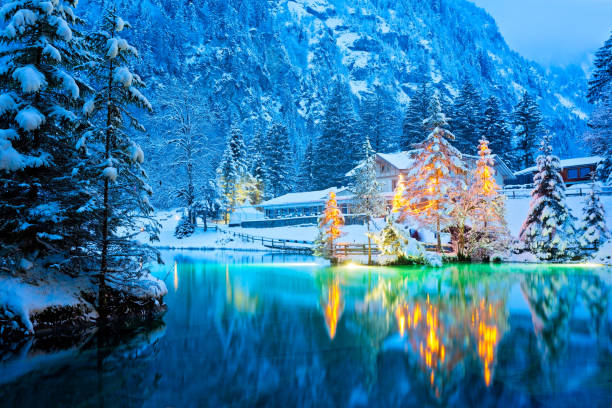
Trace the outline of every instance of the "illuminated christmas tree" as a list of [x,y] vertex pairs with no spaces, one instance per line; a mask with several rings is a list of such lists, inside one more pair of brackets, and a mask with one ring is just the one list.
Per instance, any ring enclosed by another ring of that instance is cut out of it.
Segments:
[[406,184],[402,174],[399,174],[399,177],[397,185],[395,189],[392,204],[392,208],[391,213],[399,213],[406,207],[407,203],[404,197],[404,193],[406,189]]
[[319,225],[318,223],[319,233],[315,245],[315,254],[327,258],[333,256],[333,249],[334,241],[342,235],[341,227],[344,225],[344,217],[338,206],[336,198],[336,194],[332,191],[329,195],[323,214],[319,218]]
[[508,235],[507,227],[505,217],[505,197],[500,192],[501,189],[495,179],[494,159],[491,154],[488,140],[482,138],[479,145],[479,158],[475,172],[473,185],[469,189],[471,193],[475,196],[475,209],[472,224],[472,250],[482,249],[485,253],[485,256],[496,250],[501,248],[499,244],[503,244]]
[[458,176],[466,172],[461,153],[448,142],[454,139],[454,135],[444,128],[447,124],[445,116],[441,110],[440,102],[436,93],[431,101],[430,108],[431,116],[425,120],[425,125],[432,131],[423,142],[416,144],[413,156],[414,163],[411,170],[408,174],[406,188],[404,196],[407,204],[404,209],[402,217],[408,215],[412,217],[422,225],[428,227],[435,226],[437,237],[438,250],[441,251],[441,230],[452,221],[451,211],[453,206],[452,193],[463,186],[463,181]]

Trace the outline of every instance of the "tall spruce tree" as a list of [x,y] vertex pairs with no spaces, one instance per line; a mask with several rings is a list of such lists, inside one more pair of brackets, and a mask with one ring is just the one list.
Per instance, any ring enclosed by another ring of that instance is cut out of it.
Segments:
[[374,91],[366,95],[363,99],[360,108],[360,121],[359,126],[361,134],[365,135],[369,138],[371,147],[377,152],[387,153],[395,150],[395,143],[397,139],[396,126],[396,118],[395,107],[392,100],[384,91],[381,87],[375,87]]
[[588,122],[589,129],[586,133],[586,141],[593,153],[603,156],[605,159],[598,167],[599,178],[612,184],[612,35],[597,52],[594,64],[594,71],[591,79],[589,83],[588,98],[591,103],[595,105],[594,109]]
[[536,101],[526,92],[525,92],[521,100],[516,106],[513,113],[513,122],[517,129],[517,157],[519,165],[523,168],[531,167],[534,162],[534,150],[538,143],[540,137],[542,117],[540,110]]
[[482,126],[482,135],[483,139],[488,140],[491,150],[507,164],[513,167],[515,158],[513,146],[513,135],[506,121],[507,117],[506,113],[502,110],[500,101],[497,97],[492,96],[486,101]]
[[611,236],[606,224],[604,208],[600,200],[598,188],[594,183],[592,190],[588,195],[584,205],[583,216],[579,241],[583,250],[588,253],[596,252]]
[[561,175],[561,166],[558,157],[552,155],[552,148],[550,144],[551,137],[548,133],[543,139],[541,150],[541,154],[537,159],[538,172],[534,177],[534,187],[531,193],[531,200],[528,215],[522,226],[519,237],[524,244],[526,249],[530,251],[540,259],[548,261],[564,261],[579,255],[574,219],[565,201],[565,184]]
[[295,187],[300,191],[311,191],[315,189],[314,178],[314,150],[313,145],[311,140],[309,140],[306,147],[300,166],[299,172],[298,183]]
[[253,196],[251,200],[255,205],[262,201],[264,195],[267,176],[267,166],[265,158],[266,152],[267,142],[264,136],[264,133],[257,129],[253,136],[251,147],[251,151],[250,172],[254,179],[254,183]]
[[268,144],[266,157],[267,167],[266,198],[271,198],[280,196],[293,190],[293,172],[292,159],[293,155],[287,129],[284,125],[277,123],[270,127],[267,138]]
[[131,26],[119,17],[114,8],[110,7],[105,12],[100,30],[91,34],[90,41],[96,59],[88,65],[94,85],[92,95],[83,106],[83,111],[89,120],[90,131],[79,141],[80,150],[87,149],[87,157],[90,162],[89,170],[93,172],[102,197],[102,205],[99,221],[101,226],[98,244],[100,248],[100,266],[98,307],[105,312],[107,298],[106,283],[109,274],[118,271],[130,271],[138,274],[141,266],[157,253],[151,247],[135,242],[134,235],[145,232],[151,240],[157,238],[159,226],[152,216],[153,209],[149,202],[152,190],[146,181],[147,177],[142,165],[144,161],[144,153],[130,135],[130,130],[146,131],[133,113],[136,108],[152,111],[152,106],[140,90],[145,85],[139,76],[130,69],[133,59],[138,56],[137,50],[121,37],[121,32]]
[[431,93],[427,83],[423,83],[415,93],[409,103],[404,118],[401,139],[399,145],[401,150],[405,151],[413,149],[413,145],[421,141],[426,131],[424,124],[424,120],[430,116],[430,112],[428,110],[431,98]]
[[589,82],[588,98],[591,103],[595,104],[601,100],[609,97],[610,89],[612,89],[612,33],[610,37],[595,54],[594,69],[592,76]]
[[222,189],[223,203],[225,210],[225,221],[229,223],[229,216],[238,206],[242,205],[252,196],[252,192],[256,183],[249,171],[249,167],[247,155],[247,151],[242,132],[238,126],[234,123],[230,129],[222,159],[217,171],[218,182]]
[[17,270],[16,266],[26,269],[33,265],[54,264],[64,270],[81,271],[87,267],[74,266],[88,254],[84,251],[93,238],[94,231],[91,223],[96,207],[88,204],[92,194],[87,181],[78,171],[82,164],[75,147],[80,134],[74,112],[82,90],[86,88],[77,78],[74,71],[75,65],[87,61],[90,57],[83,47],[83,39],[75,27],[80,21],[75,15],[76,1],[45,2],[30,0],[18,0],[3,4],[0,8],[0,18],[5,24],[0,38],[0,269]]
[[468,154],[476,154],[476,148],[481,137],[481,127],[483,122],[482,103],[481,96],[470,82],[465,82],[453,106],[451,122],[455,140],[454,145],[462,152]]
[[441,252],[441,232],[452,220],[451,212],[453,192],[460,188],[464,188],[462,180],[458,177],[466,172],[461,153],[449,143],[454,139],[454,135],[446,129],[447,123],[445,116],[442,112],[437,92],[432,98],[429,109],[432,114],[425,122],[426,127],[432,131],[424,141],[416,145],[413,154],[414,163],[407,176],[407,183],[404,195],[407,205],[403,211],[401,217],[411,216],[423,226],[436,228],[438,249]]
[[376,155],[371,146],[367,137],[363,147],[363,155],[364,159],[355,170],[349,188],[354,196],[354,211],[358,214],[365,216],[365,221],[367,229],[368,243],[368,264],[371,264],[371,243],[370,226],[373,218],[379,217],[383,216],[386,210],[386,199],[382,196],[380,183],[378,182],[376,168]]
[[315,186],[319,189],[342,185],[345,180],[345,175],[354,167],[358,160],[358,155],[361,145],[357,140],[355,115],[350,97],[350,91],[347,85],[337,80],[334,86],[322,121],[322,131],[317,139],[315,149],[315,158],[313,170]]

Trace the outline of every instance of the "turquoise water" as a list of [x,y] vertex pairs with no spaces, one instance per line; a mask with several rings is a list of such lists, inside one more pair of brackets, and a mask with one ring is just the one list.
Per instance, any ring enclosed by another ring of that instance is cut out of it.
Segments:
[[161,321],[118,334],[93,334],[76,344],[55,339],[17,346],[0,361],[0,406],[176,406],[505,406],[612,406],[612,330],[610,324],[610,269],[589,266],[451,265],[436,269],[418,267],[384,268],[349,267],[329,268],[318,266],[312,258],[251,253],[165,252],[165,264],[155,272],[168,285],[168,311]]

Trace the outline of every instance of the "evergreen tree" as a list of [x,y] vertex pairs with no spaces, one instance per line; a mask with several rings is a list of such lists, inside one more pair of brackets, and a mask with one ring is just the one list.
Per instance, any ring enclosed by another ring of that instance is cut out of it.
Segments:
[[96,58],[89,66],[94,84],[93,96],[84,104],[83,111],[89,119],[90,131],[78,142],[81,150],[86,148],[93,179],[98,181],[103,198],[100,217],[101,231],[99,244],[101,256],[100,265],[98,307],[105,312],[107,300],[106,280],[111,271],[139,271],[139,266],[148,261],[155,252],[148,246],[139,244],[133,240],[134,234],[143,232],[153,239],[157,238],[159,225],[152,217],[153,209],[149,202],[152,190],[146,181],[147,177],[143,167],[144,155],[141,149],[130,136],[129,130],[146,131],[132,112],[137,107],[151,112],[152,106],[139,90],[145,84],[129,67],[131,60],[138,55],[137,50],[119,35],[129,24],[118,16],[114,8],[109,8],[105,13],[100,31],[93,33],[90,37],[91,46]]
[[231,137],[227,143],[221,161],[217,170],[217,177],[219,186],[220,186],[222,198],[221,202],[224,209],[224,219],[226,223],[229,223],[230,214],[234,211],[237,205],[237,186],[240,180],[240,172],[233,153]]
[[596,252],[611,236],[606,226],[605,215],[604,209],[599,197],[599,193],[594,183],[592,191],[588,194],[583,211],[584,215],[582,222],[581,235],[579,241],[582,249],[588,252]]
[[517,136],[518,164],[523,168],[527,168],[533,165],[534,159],[534,146],[537,145],[541,131],[541,126],[542,116],[539,108],[535,100],[525,91],[522,99],[516,106],[513,114],[514,118],[514,124],[518,127]]
[[304,153],[304,156],[300,165],[299,178],[297,186],[300,191],[311,191],[315,189],[314,178],[314,152],[313,145],[311,140],[309,140]]
[[376,155],[371,146],[367,137],[363,147],[364,153],[364,161],[355,169],[352,181],[349,187],[354,196],[354,210],[357,214],[364,215],[367,229],[368,243],[368,264],[371,264],[371,245],[370,226],[372,219],[383,215],[386,210],[386,201],[381,192],[381,186],[377,179],[376,166]]
[[367,94],[363,99],[360,109],[360,128],[361,134],[365,135],[369,138],[371,146],[375,152],[381,152],[386,153],[394,151],[397,137],[395,129],[396,123],[395,109],[392,99],[385,94],[381,87],[376,87],[374,92]]
[[520,240],[525,244],[525,248],[529,250],[541,260],[554,261],[562,261],[570,259],[577,255],[576,249],[578,244],[575,234],[574,220],[565,200],[565,184],[561,175],[561,168],[559,159],[552,155],[552,148],[550,144],[550,135],[546,135],[542,143],[541,154],[537,160],[538,171],[534,178],[534,185],[529,211],[519,235]]
[[254,204],[260,203],[263,199],[267,177],[267,166],[265,158],[266,154],[267,141],[265,140],[264,135],[258,128],[254,134],[252,142],[250,172],[254,180],[255,185],[253,191],[253,195],[250,201]]
[[61,265],[62,270],[83,269],[76,264],[87,255],[86,249],[93,238],[94,231],[91,222],[96,208],[90,201],[92,192],[79,170],[82,164],[75,148],[80,135],[74,110],[81,92],[86,87],[75,77],[74,66],[89,59],[88,53],[83,49],[83,39],[75,27],[80,21],[75,15],[76,1],[43,2],[31,0],[16,0],[0,6],[0,18],[5,23],[0,35],[0,269],[16,270],[18,265],[46,265],[50,264]]
[[218,182],[223,192],[223,202],[225,209],[225,220],[229,224],[229,216],[235,210],[237,206],[243,205],[249,198],[253,196],[253,191],[256,187],[256,181],[250,173],[247,152],[242,132],[238,126],[233,124],[230,129],[230,133],[227,140],[226,147],[221,162],[217,171]]
[[451,121],[453,130],[455,137],[455,145],[459,151],[468,154],[476,154],[475,148],[481,137],[481,127],[483,122],[482,105],[482,101],[480,95],[470,82],[465,82],[453,106],[452,111],[453,116]]
[[272,125],[267,135],[268,143],[266,159],[267,167],[266,197],[271,198],[283,195],[293,190],[293,171],[292,162],[293,153],[286,127],[278,123]]
[[355,130],[355,117],[350,96],[350,91],[345,83],[337,82],[332,91],[323,120],[321,133],[317,140],[315,148],[315,158],[313,170],[315,185],[317,189],[323,189],[333,186],[341,186],[345,180],[345,175],[356,165],[361,144],[357,142],[357,136]]
[[437,92],[432,99],[430,105],[431,116],[424,123],[431,132],[424,141],[416,145],[413,156],[414,163],[408,174],[405,195],[407,206],[403,211],[402,218],[408,215],[413,217],[422,225],[428,227],[435,226],[438,243],[438,250],[441,251],[441,230],[453,220],[450,214],[452,207],[451,193],[457,189],[463,187],[461,181],[458,177],[466,172],[461,153],[448,142],[454,139],[454,135],[445,128],[447,122],[441,108]]
[[428,109],[431,98],[431,94],[427,84],[423,83],[419,89],[415,93],[409,103],[404,117],[402,134],[400,143],[399,144],[401,150],[406,151],[411,150],[415,144],[421,141],[424,133],[427,132],[423,123],[429,115]]
[[501,105],[499,99],[492,95],[486,102],[482,127],[482,138],[490,142],[491,150],[507,164],[510,166],[514,165],[513,135],[506,121],[506,113],[502,111]]
[[599,102],[603,99],[608,99],[612,88],[612,34],[609,39],[604,44],[595,54],[594,71],[589,82],[588,98],[591,103],[595,104]]
[[612,183],[612,82],[601,92],[601,97],[596,103],[588,122],[588,129],[585,135],[585,140],[593,153],[602,156],[604,160],[598,167],[598,177],[602,182]]

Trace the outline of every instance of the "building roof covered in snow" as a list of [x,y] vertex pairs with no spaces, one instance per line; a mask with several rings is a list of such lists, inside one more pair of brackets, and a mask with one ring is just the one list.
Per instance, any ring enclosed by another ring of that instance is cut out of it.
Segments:
[[[589,166],[596,165],[604,160],[604,158],[600,156],[590,156],[588,157],[582,157],[567,159],[560,160],[560,164],[562,168],[567,168],[585,166]],[[533,166],[516,172],[513,175],[518,176],[536,172],[538,170],[537,166]]]
[[[412,166],[414,161],[412,157],[411,157],[415,150],[411,150],[394,153],[376,153],[378,159],[387,162],[397,170],[400,171],[404,171],[409,170]],[[513,178],[514,174],[506,164],[495,155],[491,155],[495,163],[495,169],[503,178]],[[464,154],[462,155],[466,162],[476,162],[479,158],[479,156]],[[354,175],[356,169],[360,168],[363,164],[359,164],[359,165],[347,173],[346,176],[350,177]]]
[[342,187],[339,188],[334,187],[323,190],[305,192],[291,193],[276,197],[258,204],[258,206],[262,207],[285,206],[297,204],[302,204],[311,203],[315,204],[326,200],[330,192],[335,192],[338,199],[343,199],[342,195],[347,195],[347,199],[351,193],[346,188]]

